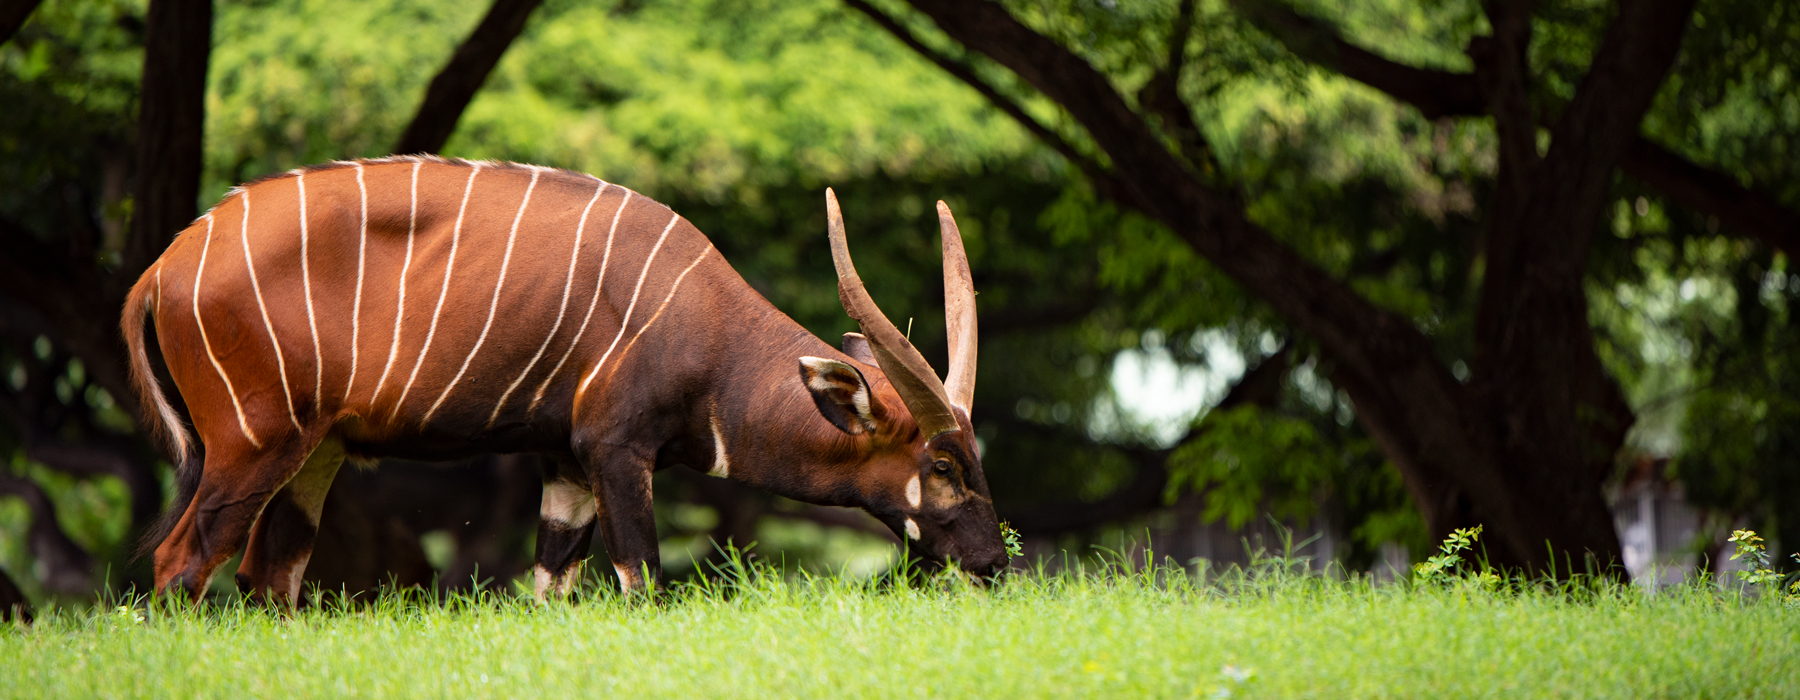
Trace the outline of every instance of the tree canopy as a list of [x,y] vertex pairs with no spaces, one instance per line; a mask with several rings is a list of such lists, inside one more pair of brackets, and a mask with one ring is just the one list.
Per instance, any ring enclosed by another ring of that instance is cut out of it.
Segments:
[[[231,184],[313,162],[387,154],[438,133],[444,155],[516,160],[586,171],[654,196],[692,220],[761,293],[824,339],[855,328],[836,302],[819,190],[838,189],[870,291],[940,367],[944,351],[932,199],[949,201],[968,241],[984,333],[975,419],[998,509],[1029,537],[1066,543],[1136,523],[1172,499],[1200,499],[1206,518],[1324,517],[1350,540],[1348,563],[1364,567],[1384,541],[1419,547],[1452,528],[1485,523],[1502,562],[1543,567],[1547,550],[1618,557],[1603,491],[1633,464],[1665,460],[1696,502],[1800,544],[1800,422],[1790,301],[1800,290],[1787,256],[1800,247],[1800,92],[1794,86],[1800,3],[1783,0],[1304,1],[674,2],[448,4],[421,0],[209,2],[200,139],[189,155],[158,156],[186,104],[154,80],[157,38],[179,47],[177,1],[45,2],[0,47],[0,102],[24,108],[0,110],[0,360],[11,467],[0,480],[0,563],[38,593],[91,587],[97,560],[123,562],[124,543],[160,503],[165,466],[135,430],[116,336],[117,298],[157,246],[142,217],[210,206]],[[796,514],[770,502],[742,512],[684,482],[668,490],[684,507],[666,523],[671,539],[726,535],[781,540],[755,523]],[[192,191],[156,194],[173,171]],[[1146,370],[1188,385],[1144,387]],[[1144,407],[1155,398],[1176,406],[1160,420]],[[192,176],[161,166],[191,158]]]

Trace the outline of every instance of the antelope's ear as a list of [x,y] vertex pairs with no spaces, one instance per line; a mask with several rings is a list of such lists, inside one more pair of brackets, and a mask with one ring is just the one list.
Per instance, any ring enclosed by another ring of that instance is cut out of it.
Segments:
[[822,415],[834,425],[848,434],[859,435],[874,431],[876,424],[868,383],[860,371],[850,364],[825,358],[807,356],[799,358],[801,378]]

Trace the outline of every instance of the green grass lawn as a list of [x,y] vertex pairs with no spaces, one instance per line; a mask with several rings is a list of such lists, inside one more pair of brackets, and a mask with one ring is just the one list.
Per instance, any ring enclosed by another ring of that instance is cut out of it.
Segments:
[[654,605],[591,589],[571,602],[540,607],[510,594],[482,594],[438,600],[392,595],[361,607],[327,606],[286,616],[229,602],[194,609],[166,607],[46,611],[35,626],[0,630],[0,694],[9,697],[788,697],[1475,697],[1800,698],[1800,610],[1769,595],[1753,600],[1704,584],[1652,593],[1629,587],[1525,587],[1497,593],[1467,579],[1417,588],[1300,576],[1225,577],[1200,586],[1175,569],[1152,574],[1121,572],[1020,575],[985,591],[953,583],[897,589],[830,579],[786,579],[765,573],[728,584],[678,586]]

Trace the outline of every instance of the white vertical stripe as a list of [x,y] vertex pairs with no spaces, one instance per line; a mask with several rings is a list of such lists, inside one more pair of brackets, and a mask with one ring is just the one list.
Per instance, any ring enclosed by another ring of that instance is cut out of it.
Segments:
[[361,197],[361,220],[359,242],[357,280],[353,306],[352,321],[351,364],[343,400],[347,403],[355,379],[359,361],[359,341],[360,309],[364,280],[368,222],[368,195],[365,182],[363,164],[355,163],[356,177]]
[[497,313],[498,301],[505,283],[506,276],[518,229],[540,176],[540,171],[534,168],[528,186],[509,232],[500,270],[498,274],[490,304],[489,314],[475,343],[456,374],[421,419],[421,423],[428,422],[466,372],[472,361],[483,345],[490,331],[494,319]]
[[594,194],[582,212],[575,235],[559,311],[555,322],[540,347],[519,375],[502,394],[487,422],[486,427],[492,427],[511,394],[523,381],[543,356],[559,330],[565,316],[572,290],[573,278],[579,257],[585,226],[592,208],[609,184],[595,179],[599,184]]
[[428,329],[428,333],[401,395],[394,405],[391,415],[397,415],[426,357],[435,335],[435,329],[445,302],[460,238],[460,234],[475,179],[482,167],[482,162],[471,163],[471,169],[452,234],[452,244],[439,297]]
[[581,395],[594,378],[623,337],[641,292],[645,280],[655,258],[670,231],[680,217],[672,213],[671,219],[665,227],[646,259],[624,317],[612,343],[602,357],[579,386],[576,392],[576,403],[579,403]]
[[315,391],[313,398],[316,415],[322,411],[322,358],[310,281],[307,207],[304,186],[304,172],[299,172],[296,178],[298,194],[301,240],[301,264],[305,297],[305,302],[315,355]]
[[411,201],[409,219],[409,228],[403,265],[398,282],[398,294],[395,323],[389,354],[376,388],[369,401],[371,408],[379,395],[397,358],[406,298],[406,282],[411,260],[417,221],[418,185],[418,177],[423,161],[414,157],[411,182]]
[[[694,261],[677,276],[665,298],[648,320],[636,331],[632,338],[620,352],[620,365],[625,356],[642,336],[644,332],[657,321],[669,305],[680,285],[687,275],[691,271],[715,249],[710,243]],[[615,373],[619,365],[615,364]]]
[[214,221],[210,213],[205,216],[208,225],[201,258],[197,268],[193,296],[193,312],[197,327],[209,359],[225,386],[234,406],[241,431],[254,447],[261,448],[261,444],[248,425],[244,411],[224,368],[214,354],[204,328],[199,306],[201,284],[213,229]]
[[247,267],[255,296],[272,345],[274,349],[290,419],[297,429],[301,428],[296,415],[293,399],[286,374],[284,357],[273,327],[260,286],[254,263],[248,243],[248,232],[247,228],[250,211],[250,191],[244,190],[239,193],[243,206],[243,213],[240,239],[241,239]]
[[604,278],[610,257],[610,252],[620,218],[633,193],[630,189],[624,189],[624,194],[612,220],[603,254],[602,264],[596,280],[595,290],[581,325],[571,340],[563,355],[535,392],[533,400],[528,411],[534,411],[543,398],[548,386],[572,354],[589,323],[592,315],[602,294]]

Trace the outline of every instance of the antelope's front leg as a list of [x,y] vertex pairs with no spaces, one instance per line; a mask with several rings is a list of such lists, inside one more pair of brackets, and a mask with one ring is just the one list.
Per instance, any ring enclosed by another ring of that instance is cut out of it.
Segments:
[[536,600],[543,602],[552,591],[559,599],[569,593],[580,574],[580,564],[589,550],[596,517],[596,496],[579,469],[570,462],[546,458],[544,484],[535,549],[534,584]]
[[589,478],[595,489],[599,507],[598,517],[603,540],[623,591],[628,595],[654,588],[660,582],[661,571],[653,508],[652,477],[654,469],[654,454],[637,455],[626,449],[621,449],[601,459],[589,461]]

